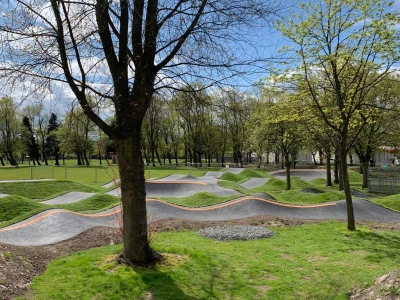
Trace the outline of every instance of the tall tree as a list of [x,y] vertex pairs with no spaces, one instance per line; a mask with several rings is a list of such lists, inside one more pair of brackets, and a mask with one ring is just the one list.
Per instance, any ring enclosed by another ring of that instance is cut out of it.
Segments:
[[347,168],[347,155],[368,119],[369,112],[361,109],[366,106],[371,89],[381,81],[391,69],[394,63],[399,60],[399,35],[396,28],[398,22],[397,17],[389,12],[392,2],[377,0],[358,1],[348,0],[324,0],[317,3],[309,3],[301,6],[302,11],[297,14],[293,14],[291,19],[280,22],[278,26],[283,35],[290,39],[294,44],[294,49],[284,49],[293,52],[295,58],[301,61],[297,72],[290,71],[293,82],[304,82],[304,87],[322,119],[335,131],[337,136],[340,156],[340,176],[343,182],[347,208],[348,230],[355,230],[355,222],[352,199]]
[[[250,52],[244,46],[246,42],[251,46],[248,38],[255,35],[254,26],[261,28],[266,25],[278,6],[279,1],[271,2],[260,0],[202,0],[188,1],[182,0],[160,1],[156,0],[82,1],[46,0],[39,1],[16,0],[3,7],[5,11],[0,21],[1,40],[0,41],[3,79],[16,80],[16,71],[22,80],[28,76],[33,83],[45,79],[67,83],[86,115],[112,139],[117,146],[123,208],[124,250],[120,257],[129,263],[148,263],[159,257],[150,247],[148,242],[145,191],[144,166],[142,158],[140,137],[143,120],[155,91],[165,87],[178,88],[180,84],[198,78],[210,84],[216,81],[221,82],[235,74],[242,74],[247,66],[254,67],[259,60],[254,51]],[[111,101],[114,107],[115,121],[113,125],[107,124],[98,113],[91,108],[88,102],[89,93]],[[257,39],[251,38],[253,44]]]
[[15,104],[11,98],[7,97],[0,98],[0,149],[2,149],[4,155],[8,160],[10,164],[14,166],[18,165],[16,158],[16,153],[19,148],[19,144],[20,124],[17,120],[17,108]]
[[39,166],[40,164],[41,166],[40,160],[40,156],[39,149],[35,136],[33,132],[32,126],[28,117],[29,116],[24,116],[23,119],[24,132],[23,136],[23,140],[28,150],[29,155],[32,160],[32,161],[35,166],[35,160]]
[[57,131],[60,126],[60,125],[57,119],[57,115],[55,113],[51,113],[49,120],[49,122],[47,128],[47,134],[45,143],[45,147],[47,156],[54,156],[55,161],[55,165],[60,165],[59,161],[60,155],[60,143],[57,137]]

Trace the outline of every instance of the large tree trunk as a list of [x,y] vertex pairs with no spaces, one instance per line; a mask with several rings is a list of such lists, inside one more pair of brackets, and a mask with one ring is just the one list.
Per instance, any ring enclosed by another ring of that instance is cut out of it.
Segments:
[[[329,149],[327,150],[326,167],[326,173],[327,177],[326,178],[326,185],[328,186],[332,186],[331,166],[331,160],[330,158],[331,154]],[[320,156],[321,158],[323,157],[321,156]]]
[[124,245],[123,258],[130,264],[146,264],[155,260],[157,256],[155,252],[151,250],[148,240],[147,224],[146,199],[144,168],[143,160],[141,155],[140,138],[140,124],[135,130],[131,137],[124,139],[116,140],[118,154],[120,178],[121,178],[121,196],[123,208],[123,231]]
[[362,188],[368,188],[369,170],[369,160],[366,160],[362,162],[363,174],[363,181]]
[[17,166],[18,164],[18,163],[14,157],[13,153],[10,150],[7,155],[7,157],[9,161],[12,166]]
[[352,198],[349,180],[348,173],[346,155],[347,157],[346,148],[346,141],[342,141],[340,145],[340,180],[343,184],[344,191],[345,195],[347,214],[347,221],[348,223],[347,228],[352,231],[354,231],[356,227],[355,226],[355,220],[353,207]]
[[290,162],[289,155],[287,152],[285,155],[286,172],[286,190],[290,190],[291,189],[291,185],[290,168]]
[[59,160],[59,155],[56,151],[55,156],[55,165],[58,166],[60,165]]

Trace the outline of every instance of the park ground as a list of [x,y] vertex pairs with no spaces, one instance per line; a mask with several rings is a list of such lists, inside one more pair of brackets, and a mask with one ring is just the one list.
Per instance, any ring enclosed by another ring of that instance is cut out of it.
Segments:
[[[68,284],[77,286],[83,280],[83,290],[94,284],[101,294],[84,296],[78,288],[72,292],[76,299],[113,299],[106,296],[107,289],[113,294],[116,290],[138,295],[132,299],[238,299],[253,297],[260,299],[346,299],[399,299],[400,275],[394,271],[399,268],[400,224],[357,222],[358,230],[354,233],[349,233],[344,222],[329,222],[286,219],[263,215],[233,221],[213,222],[198,222],[182,220],[160,220],[152,228],[153,244],[158,251],[181,257],[189,256],[188,261],[175,265],[155,267],[155,270],[135,270],[132,279],[139,274],[143,281],[138,283],[139,290],[133,291],[124,287],[123,277],[127,275],[115,266],[101,265],[100,269],[109,269],[102,275],[104,279],[116,272],[121,278],[116,289],[111,282],[102,284],[89,277],[90,269],[97,269],[99,263],[79,262],[80,257],[89,257],[93,255],[99,259],[109,260],[115,251],[119,251],[120,238],[115,229],[108,227],[96,227],[68,240],[47,246],[24,247],[0,244],[0,299],[55,299],[74,299],[71,293],[66,293],[63,289],[71,290]],[[199,238],[196,233],[198,229],[220,224],[239,225],[255,225],[267,227],[277,232],[277,238],[270,241],[229,243],[211,242]],[[195,282],[202,282],[210,273],[219,272],[222,279],[217,279],[217,287],[207,287],[197,286]],[[78,266],[72,267],[84,275],[81,279],[72,280],[64,273],[78,261]],[[190,281],[191,276],[194,281],[194,292],[185,287],[185,280]],[[380,278],[385,274],[392,274],[379,284],[373,285],[373,279]],[[187,248],[181,239],[190,239],[195,250]],[[158,280],[161,285],[173,284],[175,290],[168,290],[155,284]],[[266,255],[254,260],[246,257],[261,255],[260,251]],[[259,264],[269,264],[268,269],[259,270]],[[55,285],[60,288],[59,294],[53,294]],[[41,197],[45,197],[41,190],[37,189],[36,193]],[[253,281],[255,292],[246,281]],[[287,269],[293,269],[295,275],[287,274]],[[115,299],[128,299],[123,296],[114,295]],[[249,260],[247,267],[243,267],[243,260]],[[44,286],[50,286],[52,290],[47,292]],[[225,270],[219,269],[218,264],[223,264]],[[262,281],[254,280],[262,274]],[[191,264],[198,262],[195,269]],[[281,195],[283,201],[289,200]],[[257,250],[248,252],[252,247]],[[388,288],[388,279],[392,287]],[[232,288],[234,284],[241,288]],[[281,181],[274,181],[274,186]],[[238,246],[242,251],[235,251]],[[58,277],[63,282],[57,282]],[[298,278],[297,274],[303,274]]]

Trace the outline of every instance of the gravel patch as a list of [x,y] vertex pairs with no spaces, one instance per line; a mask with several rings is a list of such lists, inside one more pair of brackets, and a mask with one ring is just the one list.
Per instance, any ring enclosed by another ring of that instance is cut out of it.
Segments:
[[228,226],[227,224],[222,226],[209,227],[199,230],[198,232],[200,236],[209,238],[214,239],[219,241],[232,240],[244,240],[242,241],[251,240],[265,238],[269,238],[274,237],[275,233],[263,227],[258,226],[236,225]]

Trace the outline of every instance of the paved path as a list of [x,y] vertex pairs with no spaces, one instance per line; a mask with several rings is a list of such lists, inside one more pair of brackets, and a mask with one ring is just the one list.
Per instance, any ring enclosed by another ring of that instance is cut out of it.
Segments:
[[88,198],[96,194],[91,193],[79,192],[70,192],[63,195],[57,197],[50,200],[40,202],[40,203],[49,205],[66,204],[77,202]]
[[[200,192],[206,192],[214,194],[220,196],[232,196],[240,194],[236,191],[231,189],[227,189],[219,186],[216,179],[211,180],[207,182],[199,181],[199,179],[192,179],[185,175],[185,179],[189,179],[193,181],[185,180],[178,180],[172,181],[162,180],[150,181],[146,181],[146,193],[147,197],[172,197],[177,198],[188,197]],[[118,188],[107,193],[114,196],[118,196],[119,192]]]
[[[280,204],[270,200],[252,196],[248,196],[217,205],[200,208],[186,208],[153,199],[148,199],[147,203],[148,215],[151,220],[160,220],[168,218],[173,218],[202,221],[210,221],[238,219],[261,214],[287,218],[304,219],[346,219],[346,207],[345,200],[321,205],[300,206]],[[58,242],[70,238],[95,226],[108,226],[112,227],[116,225],[115,218],[119,211],[118,207],[102,213],[90,215],[80,214],[64,210],[52,210],[46,211],[21,222],[0,230],[0,242],[9,244],[29,246],[34,245],[43,245]],[[368,201],[353,199],[356,220],[360,220],[380,222],[400,222],[400,214],[389,210]]]
[[270,179],[268,178],[251,178],[249,179],[239,185],[247,189],[255,188],[261,186],[262,186]]
[[[326,178],[326,170],[322,169],[295,169],[290,171],[291,176],[300,177],[302,180],[307,181],[311,181],[318,178]],[[277,179],[286,180],[286,171],[284,170],[277,170],[279,171],[270,172],[271,175]],[[331,171],[333,179],[333,170],[332,173]]]

